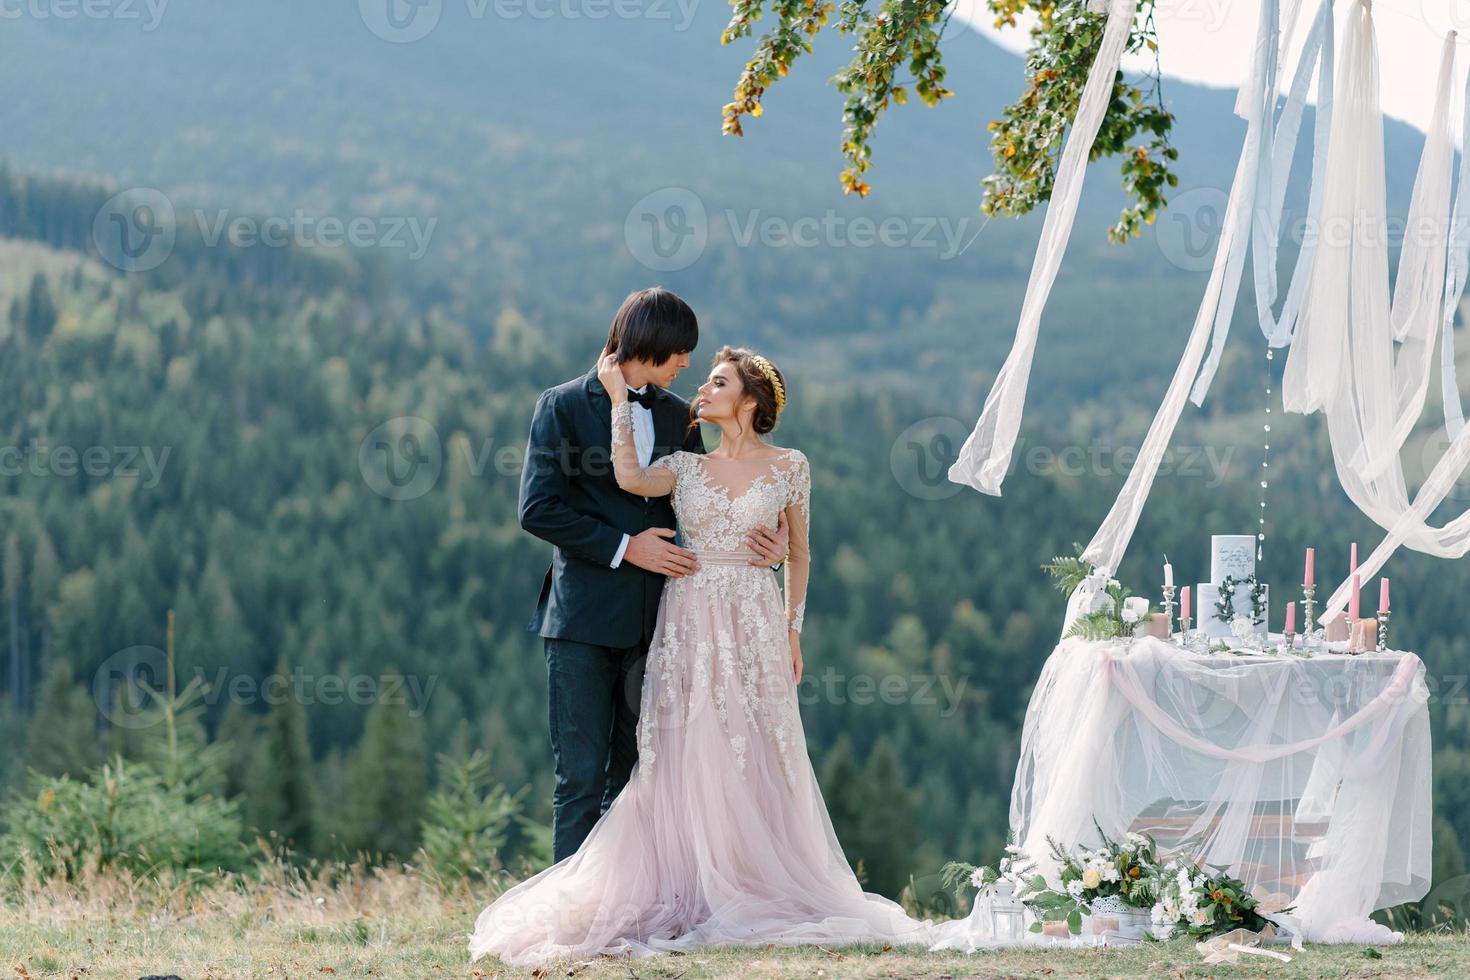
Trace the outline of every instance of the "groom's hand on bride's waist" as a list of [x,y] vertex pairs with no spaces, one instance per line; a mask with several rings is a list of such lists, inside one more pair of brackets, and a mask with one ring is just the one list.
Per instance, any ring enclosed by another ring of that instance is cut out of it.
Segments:
[[676,531],[664,528],[650,528],[630,538],[624,559],[640,568],[670,577],[680,577],[688,575],[698,570],[699,564],[694,553],[671,543]]
[[785,511],[778,513],[778,525],[774,530],[763,526],[758,526],[746,534],[745,542],[757,555],[749,560],[749,564],[767,567],[773,567],[782,563],[789,552],[789,533],[786,526]]

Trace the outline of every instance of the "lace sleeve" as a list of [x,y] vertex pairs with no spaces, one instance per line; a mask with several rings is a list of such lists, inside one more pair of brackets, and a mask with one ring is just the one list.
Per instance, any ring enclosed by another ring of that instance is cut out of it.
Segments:
[[640,466],[633,433],[632,413],[633,407],[631,402],[624,402],[612,408],[612,431],[611,444],[616,481],[623,490],[647,497],[667,496],[673,491],[676,481],[675,473],[668,468],[655,465],[645,468]]
[[798,453],[789,475],[790,488],[785,511],[789,536],[789,554],[785,566],[785,592],[787,621],[790,629],[799,632],[803,629],[810,569],[809,528],[810,506],[810,469],[806,458]]

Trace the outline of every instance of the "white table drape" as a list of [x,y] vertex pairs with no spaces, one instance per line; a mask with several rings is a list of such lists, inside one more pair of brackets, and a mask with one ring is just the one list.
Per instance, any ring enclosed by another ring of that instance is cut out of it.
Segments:
[[1060,643],[1044,667],[1028,709],[1011,806],[1011,824],[1020,845],[1050,873],[1048,837],[1070,846],[1098,844],[1093,821],[1112,837],[1135,831],[1151,833],[1162,845],[1231,871],[1248,883],[1293,896],[1304,939],[1313,942],[1389,942],[1394,936],[1368,919],[1371,911],[1424,897],[1431,875],[1431,754],[1424,666],[1412,653],[1288,657],[1192,654],[1159,639],[1098,643],[1072,638]]

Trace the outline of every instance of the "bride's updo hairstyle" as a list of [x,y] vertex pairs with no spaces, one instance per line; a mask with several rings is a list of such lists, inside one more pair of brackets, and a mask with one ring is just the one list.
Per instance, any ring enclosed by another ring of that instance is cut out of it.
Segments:
[[749,348],[727,346],[716,352],[711,367],[727,362],[733,365],[741,381],[743,394],[751,396],[756,403],[752,424],[756,434],[766,435],[775,429],[779,416],[786,406],[787,397],[784,376],[773,362]]

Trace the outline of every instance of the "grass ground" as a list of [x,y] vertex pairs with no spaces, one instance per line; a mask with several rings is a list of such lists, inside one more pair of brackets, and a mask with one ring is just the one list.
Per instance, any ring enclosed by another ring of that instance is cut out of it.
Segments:
[[[137,880],[110,878],[67,885],[32,881],[12,890],[0,905],[0,975],[18,978],[135,978],[158,975],[204,980],[239,978],[374,977],[378,978],[521,977],[534,974],[489,961],[467,962],[464,939],[485,896],[462,891],[445,892],[411,874],[358,870],[301,878],[280,871],[259,881]],[[1206,966],[1190,942],[1093,950],[1030,950],[970,955],[917,953],[872,947],[724,949],[642,961],[604,959],[557,965],[534,977],[574,976],[587,980],[696,980],[713,977],[910,978],[1010,977],[1065,978],[1144,977],[1355,978],[1470,977],[1470,938],[1460,935],[1416,936],[1405,944],[1369,950],[1362,947],[1315,947],[1298,954],[1289,965],[1254,957],[1236,966]]]

